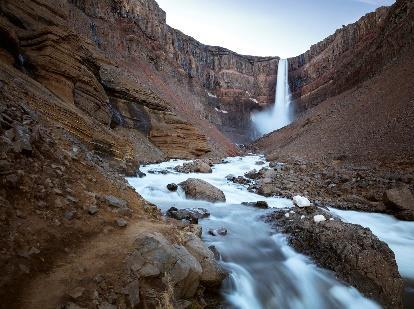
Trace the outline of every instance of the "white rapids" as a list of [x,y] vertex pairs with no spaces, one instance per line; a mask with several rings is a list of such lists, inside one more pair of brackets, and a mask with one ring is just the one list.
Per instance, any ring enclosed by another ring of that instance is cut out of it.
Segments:
[[[271,207],[293,207],[292,200],[274,197],[263,197],[247,191],[246,187],[226,180],[226,175],[240,176],[253,169],[269,165],[256,166],[255,162],[260,160],[265,161],[263,157],[251,155],[252,156],[228,158],[228,162],[214,165],[212,174],[183,174],[174,171],[174,167],[187,161],[175,160],[141,167],[141,171],[148,175],[143,178],[128,178],[129,183],[146,199],[155,204],[164,212],[171,207],[184,208],[202,207],[208,209],[211,214],[209,218],[204,219],[199,222],[203,229],[202,237],[206,244],[216,246],[222,257],[221,264],[230,271],[230,275],[223,284],[222,293],[228,303],[235,308],[319,308],[381,308],[378,304],[360,294],[356,289],[338,281],[332,273],[317,266],[309,259],[291,248],[287,243],[285,236],[275,231],[259,217],[271,211],[241,205],[242,202],[254,202],[265,199]],[[179,183],[189,178],[197,178],[202,179],[221,189],[225,193],[226,203],[212,203],[185,199],[184,191],[170,192],[165,186],[170,183]],[[410,267],[405,268],[405,259],[404,254],[409,253],[413,256],[412,249],[399,248],[397,243],[389,246],[395,251],[399,265],[409,275]],[[212,236],[207,234],[208,229],[224,227],[229,231],[226,236]],[[350,220],[350,212],[336,212],[340,216]],[[386,235],[378,236],[387,242],[393,240]],[[411,227],[403,231],[404,235],[411,232]],[[168,171],[168,174],[156,173],[161,171]],[[369,220],[361,219],[368,225]],[[374,214],[363,214],[369,217]]]

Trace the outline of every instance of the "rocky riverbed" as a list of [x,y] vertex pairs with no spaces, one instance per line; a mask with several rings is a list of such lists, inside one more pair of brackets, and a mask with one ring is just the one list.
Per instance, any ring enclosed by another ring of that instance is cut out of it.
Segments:
[[281,163],[273,159],[267,167],[260,166],[261,162],[256,162],[256,166],[246,174],[230,180],[238,183],[248,185],[248,190],[264,196],[270,196],[274,195],[290,198],[298,194],[304,195],[311,199],[316,206],[332,206],[336,208],[348,210],[356,210],[372,212],[381,212],[391,214],[402,220],[414,220],[414,172],[414,168],[409,166],[403,169],[398,170],[387,167],[373,167],[351,164],[339,159],[328,163],[300,160],[289,160]]
[[[233,306],[244,308],[278,306],[295,309],[298,304],[308,307],[329,308],[334,307],[338,308],[351,306],[376,307],[380,304],[387,308],[403,308],[404,281],[406,302],[410,295],[409,272],[398,272],[402,256],[407,253],[393,247],[395,252],[390,249],[385,240],[368,229],[355,224],[343,222],[340,215],[325,207],[323,202],[314,199],[316,183],[304,191],[305,180],[297,181],[296,171],[307,172],[303,164],[270,163],[258,156],[228,158],[217,164],[205,161],[212,169],[199,170],[200,162],[188,164],[179,160],[141,167],[141,171],[149,175],[143,178],[128,178],[129,182],[143,197],[157,205],[168,216],[180,221],[184,225],[198,224],[202,228],[201,238],[220,260],[220,264],[229,274],[221,288],[223,301]],[[294,183],[296,189],[286,187],[282,198],[271,191],[262,196],[256,193],[263,193],[263,185],[275,184],[277,178]],[[309,207],[303,208],[295,207],[290,197],[299,193],[310,197]],[[412,223],[407,222],[409,228],[400,235],[400,239],[411,238]],[[313,264],[334,271],[339,281],[332,274]],[[188,195],[188,181],[192,182],[192,195]],[[355,287],[368,298],[364,297],[347,284]],[[310,259],[296,252],[293,248],[310,257]],[[176,166],[188,166],[185,171]],[[210,198],[224,195],[225,199]],[[331,195],[320,194],[325,198]],[[374,217],[375,214],[363,213]],[[260,171],[251,171],[255,167]],[[270,224],[264,223],[263,218]]]

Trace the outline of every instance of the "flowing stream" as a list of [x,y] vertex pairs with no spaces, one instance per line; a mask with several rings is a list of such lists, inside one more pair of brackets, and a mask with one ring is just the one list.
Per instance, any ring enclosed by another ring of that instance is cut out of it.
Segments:
[[[238,177],[257,167],[254,162],[265,159],[261,156],[252,156],[227,158],[228,163],[215,164],[212,174],[184,174],[176,172],[172,169],[186,161],[176,160],[140,167],[148,175],[143,178],[128,178],[129,183],[146,199],[155,204],[164,212],[173,206],[179,208],[206,208],[211,213],[210,217],[199,221],[203,229],[202,239],[208,245],[215,245],[222,257],[221,264],[230,271],[230,275],[225,281],[222,288],[223,295],[231,306],[235,308],[358,308],[381,308],[375,302],[364,297],[356,289],[338,281],[332,273],[318,267],[308,258],[298,253],[288,245],[285,236],[272,229],[269,225],[261,221],[260,217],[270,211],[241,205],[242,202],[254,202],[265,199],[271,207],[293,207],[291,200],[282,198],[260,196],[247,191],[246,187],[227,181],[226,176],[230,174]],[[189,178],[197,178],[202,179],[219,188],[225,193],[226,203],[212,203],[201,201],[187,200],[183,191],[169,192],[165,186],[170,183],[179,183]],[[405,250],[396,252],[398,263],[406,264],[404,254],[414,255],[414,246]],[[207,233],[208,229],[223,227],[228,230],[227,236],[212,236]],[[337,213],[352,222],[352,212]],[[407,237],[414,225],[409,225],[402,238]],[[405,270],[408,274],[412,269],[408,264]],[[168,174],[158,173],[167,170]],[[362,219],[367,225],[369,220]]]

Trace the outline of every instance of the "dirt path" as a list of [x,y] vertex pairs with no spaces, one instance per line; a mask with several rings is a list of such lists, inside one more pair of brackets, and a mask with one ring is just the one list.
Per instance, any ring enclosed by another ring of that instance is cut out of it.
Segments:
[[[110,231],[91,239],[74,252],[69,252],[65,258],[57,262],[50,272],[35,277],[28,285],[21,299],[21,308],[29,308],[33,309],[38,308],[55,308],[63,302],[69,301],[73,298],[81,299],[88,293],[97,293],[95,284],[101,280],[96,278],[103,277],[109,281],[113,285],[122,282],[123,278],[122,274],[126,269],[123,263],[137,235],[143,232],[149,232],[153,231],[164,232],[168,232],[169,226],[158,223],[154,223],[146,221],[139,221],[129,225],[126,229],[117,231]],[[98,294],[94,296],[98,299]]]

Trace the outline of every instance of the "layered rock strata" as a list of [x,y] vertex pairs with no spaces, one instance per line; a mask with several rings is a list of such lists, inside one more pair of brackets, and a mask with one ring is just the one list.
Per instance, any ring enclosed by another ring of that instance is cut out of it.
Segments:
[[366,15],[355,23],[343,27],[324,40],[314,45],[305,53],[289,59],[289,80],[292,96],[296,103],[296,108],[301,112],[314,106],[328,98],[339,94],[370,78],[382,70],[386,65],[390,63],[400,54],[413,46],[414,38],[414,26],[412,22],[414,18],[414,6],[412,1],[400,0],[390,7],[382,7],[373,12]]

